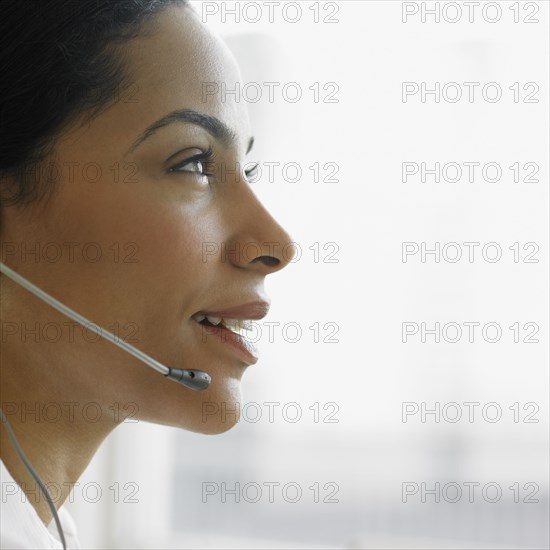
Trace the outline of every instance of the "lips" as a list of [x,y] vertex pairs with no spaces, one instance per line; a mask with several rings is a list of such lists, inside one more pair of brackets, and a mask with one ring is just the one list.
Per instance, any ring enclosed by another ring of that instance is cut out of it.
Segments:
[[203,315],[206,317],[216,317],[229,319],[248,320],[258,320],[263,318],[269,313],[270,304],[265,301],[255,301],[249,303],[227,308],[212,310],[201,310],[194,314],[193,317]]
[[213,310],[202,310],[194,314],[191,318],[201,326],[202,338],[204,342],[212,338],[232,350],[245,363],[250,365],[256,363],[258,359],[258,351],[254,343],[247,339],[245,333],[251,329],[251,321],[262,319],[267,315],[270,306],[268,302],[259,300],[236,306]]

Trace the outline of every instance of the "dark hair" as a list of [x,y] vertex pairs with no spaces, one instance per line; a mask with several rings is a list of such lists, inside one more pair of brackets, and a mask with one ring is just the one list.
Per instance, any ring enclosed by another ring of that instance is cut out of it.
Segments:
[[121,89],[128,85],[127,65],[121,52],[116,46],[146,33],[143,23],[170,5],[185,5],[188,0],[1,0],[0,13],[0,204],[26,204],[43,196],[49,186],[36,177],[36,170],[54,153],[56,137],[64,126],[79,116],[83,116],[84,122],[89,121],[117,99]]

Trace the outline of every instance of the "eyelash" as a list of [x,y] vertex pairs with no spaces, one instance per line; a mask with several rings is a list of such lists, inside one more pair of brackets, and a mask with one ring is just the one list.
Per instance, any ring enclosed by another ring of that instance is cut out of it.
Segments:
[[245,175],[247,179],[250,183],[250,178],[256,173],[259,167],[259,163],[255,163],[252,167],[246,170],[245,171]]
[[[207,177],[213,177],[214,175],[213,171],[215,162],[215,154],[211,146],[205,151],[194,155],[174,166],[168,170],[169,173],[182,172],[187,172],[187,170],[178,170],[181,168],[193,162],[202,162],[204,171],[200,174]],[[254,166],[245,171],[245,176],[249,179],[252,174],[256,171],[259,166],[257,162]]]
[[196,162],[201,162],[203,165],[203,170],[202,175],[209,177],[214,175],[212,171],[215,157],[214,152],[211,145],[206,151],[196,154],[169,169],[169,173],[178,172],[189,172],[186,170],[178,170],[181,168],[189,164]]

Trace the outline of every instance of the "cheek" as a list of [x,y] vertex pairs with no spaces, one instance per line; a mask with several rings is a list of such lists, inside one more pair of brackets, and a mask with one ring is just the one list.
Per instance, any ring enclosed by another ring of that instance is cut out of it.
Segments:
[[213,213],[205,209],[201,210],[188,206],[160,205],[143,210],[137,205],[116,222],[117,227],[112,229],[112,235],[116,235],[121,247],[125,245],[135,252],[134,258],[136,261],[125,266],[125,270],[139,288],[152,290],[150,298],[155,300],[162,310],[175,312],[174,307],[193,307],[194,297],[202,294],[201,289],[209,286],[215,279],[216,268],[212,261],[206,261],[205,252],[208,248],[208,243],[218,240],[221,229]]
[[158,212],[139,228],[133,231],[139,249],[141,262],[145,272],[154,273],[157,281],[162,281],[180,295],[192,293],[198,287],[208,286],[215,278],[215,267],[213,261],[208,261],[208,251],[212,243],[220,240],[222,229],[214,213],[207,210],[199,211],[195,209],[182,207],[171,207]]
[[83,242],[97,242],[103,251],[104,267],[108,267],[109,261],[113,264],[127,264],[128,271],[161,278],[175,276],[179,278],[201,272],[204,267],[202,259],[205,244],[218,238],[221,228],[211,203],[206,195],[193,197],[158,186],[152,185],[137,185],[135,189],[119,189],[106,187],[89,196],[85,201],[83,197],[71,202],[70,215],[64,227],[62,238]]
[[[212,261],[204,261],[204,251],[207,243],[221,240],[222,225],[213,203],[206,193],[191,197],[172,186],[140,183],[133,188],[127,186],[97,186],[95,190],[69,189],[60,195],[45,225],[48,240],[77,243],[75,261],[52,266],[52,276],[65,280],[63,293],[71,303],[106,323],[115,321],[108,316],[124,317],[149,327],[165,315],[164,322],[181,314],[181,310],[194,307],[195,297],[202,295],[200,288],[207,288],[215,279],[216,267]],[[91,250],[101,250],[101,260],[91,261],[78,252],[86,246]],[[54,222],[63,218],[63,224]],[[191,313],[201,308],[197,306]]]

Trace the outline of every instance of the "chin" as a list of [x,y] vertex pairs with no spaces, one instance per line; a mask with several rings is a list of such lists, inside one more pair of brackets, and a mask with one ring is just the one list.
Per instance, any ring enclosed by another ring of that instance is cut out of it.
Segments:
[[176,385],[171,381],[166,380],[165,392],[158,395],[157,403],[149,402],[147,409],[155,412],[150,415],[142,414],[141,419],[150,422],[179,428],[198,433],[213,435],[223,433],[228,431],[237,425],[241,417],[242,402],[241,381],[242,370],[236,375],[230,371],[224,371],[214,372],[218,369],[211,369],[212,381],[210,387],[203,391],[193,391]]
[[197,432],[206,435],[218,435],[227,432],[237,425],[238,420],[234,421],[219,422],[217,423],[213,422],[207,425],[203,425],[201,430]]
[[201,398],[199,421],[192,429],[201,433],[208,434],[220,434],[228,431],[237,425],[241,418],[242,400],[241,381],[240,376],[234,377],[218,378],[220,384],[212,385],[209,389],[205,391]]

